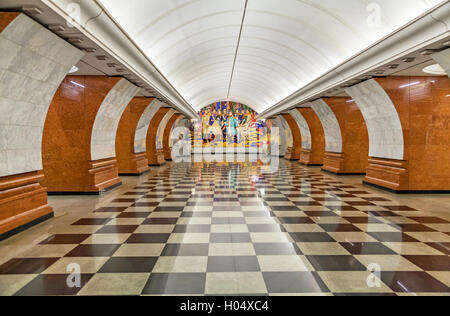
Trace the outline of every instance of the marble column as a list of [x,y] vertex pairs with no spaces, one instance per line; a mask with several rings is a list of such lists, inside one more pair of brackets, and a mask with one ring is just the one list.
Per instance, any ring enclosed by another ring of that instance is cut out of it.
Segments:
[[[325,147],[325,141],[324,132],[320,121],[314,111],[310,108],[310,104],[307,104],[308,107],[302,108],[298,108],[292,111],[293,112],[301,127],[302,137],[302,153],[299,162],[304,165],[311,166],[322,166],[324,157]],[[306,137],[302,136],[306,134]]]
[[[402,124],[396,107],[380,82],[384,80],[376,79],[371,79],[345,90],[351,96],[358,106],[365,120],[367,126],[369,138],[369,161],[365,182],[374,185],[396,191],[408,190],[408,169],[407,162],[405,158],[405,144]],[[398,90],[406,88],[400,85],[396,87]]]
[[167,161],[172,161],[172,148],[170,145],[170,138],[171,132],[174,126],[178,119],[182,118],[184,116],[181,114],[174,114],[170,119],[167,124],[164,131],[163,136],[163,141],[164,159]]
[[335,97],[322,99],[312,102],[312,107],[320,119],[324,129],[325,135],[326,149],[323,170],[337,174],[365,174],[367,165],[368,155],[368,139],[367,128],[362,115],[354,101],[347,97]]
[[[292,147],[288,147],[286,151],[285,158],[289,160],[299,160],[301,155],[302,147],[302,142],[303,134],[301,134],[300,127],[298,123],[295,119],[291,112],[290,113],[282,114],[282,116],[287,123],[291,132],[292,138]],[[296,115],[295,112],[293,114]]]
[[56,93],[49,110],[44,130],[43,151],[44,171],[47,177],[47,186],[51,194],[99,194],[122,184],[118,174],[116,155],[116,138],[119,122],[124,110],[139,89],[124,79],[104,76],[67,76]]
[[146,139],[146,147],[147,157],[150,166],[160,166],[166,162],[164,158],[164,154],[162,150],[157,148],[157,135],[161,122],[169,111],[172,109],[165,107],[160,107],[154,115],[151,120],[148,126],[147,134]]
[[136,153],[135,151],[134,142],[138,124],[146,109],[153,103],[154,99],[142,97],[133,98],[124,112],[120,121],[116,137],[116,154],[119,172],[119,175],[140,175],[150,170],[149,169],[147,157],[145,152]]
[[0,12],[0,70],[1,74],[0,79],[0,240],[29,226],[52,216],[53,210],[47,203],[46,189],[43,185],[44,180],[41,149],[44,123],[51,100],[61,82],[69,71],[82,57],[83,53],[36,22],[23,14],[15,12]]

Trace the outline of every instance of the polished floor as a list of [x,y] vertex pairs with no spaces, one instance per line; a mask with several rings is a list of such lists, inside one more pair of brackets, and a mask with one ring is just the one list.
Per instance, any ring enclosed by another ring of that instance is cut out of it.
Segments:
[[[124,187],[101,197],[52,197],[49,202],[55,207],[55,218],[0,243],[0,295],[358,295],[450,295],[450,196],[398,196],[363,187],[359,177],[336,177],[322,173],[319,168],[307,168],[293,162],[282,161],[280,169],[274,174],[260,174],[260,166],[249,164],[227,164],[169,165],[140,178],[126,178]],[[74,266],[81,269],[80,287],[67,286],[67,281]]]

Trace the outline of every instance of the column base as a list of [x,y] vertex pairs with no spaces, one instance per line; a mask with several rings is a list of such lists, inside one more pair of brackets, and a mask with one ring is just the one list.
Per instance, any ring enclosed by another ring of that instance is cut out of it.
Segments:
[[87,181],[88,183],[85,192],[92,193],[103,193],[112,189],[122,184],[122,182],[118,175],[117,159],[113,158],[111,159],[106,159],[94,161],[90,161],[88,164],[88,177]]
[[164,153],[162,149],[156,151],[156,154],[153,155],[153,157],[150,157],[149,162],[149,166],[161,166],[166,163],[166,160],[164,158]]
[[285,159],[290,160],[292,161],[297,160],[299,159],[296,154],[294,148],[290,147],[286,150],[286,153],[284,157]]
[[168,151],[165,151],[164,154],[164,159],[167,161],[172,161],[172,154],[171,156],[172,151],[172,147],[169,147]]
[[148,160],[146,156],[146,155],[145,151],[144,153],[135,154],[131,155],[134,157],[131,159],[132,165],[132,167],[128,169],[123,170],[119,170],[119,176],[138,176],[146,173],[150,171]]
[[306,166],[323,166],[323,163],[320,163],[313,161],[312,156],[313,158],[313,154],[311,150],[302,149],[302,151],[300,157],[299,163]]
[[4,177],[0,177],[0,240],[7,238],[13,235],[47,219],[53,216],[53,209],[48,205],[46,188],[40,184],[44,180],[44,176],[42,170],[23,174]]
[[367,168],[367,173],[364,182],[365,184],[377,186],[377,187],[387,189],[394,192],[409,191],[409,185],[408,162],[399,160],[394,160],[379,158],[375,158],[369,157],[369,164]]
[[344,154],[342,153],[337,153],[325,152],[324,162],[322,170],[330,172],[334,174],[339,174],[344,173]]

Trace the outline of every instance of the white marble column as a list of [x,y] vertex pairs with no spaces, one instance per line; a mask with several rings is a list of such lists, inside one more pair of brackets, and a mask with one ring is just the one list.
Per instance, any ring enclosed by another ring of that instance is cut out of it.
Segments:
[[116,156],[115,145],[118,126],[123,113],[132,99],[136,96],[140,88],[134,85],[125,79],[121,79],[109,92],[103,101],[97,113],[93,128],[91,140],[91,161],[112,158]]
[[82,52],[25,15],[20,13],[0,34],[0,177],[42,170],[42,152],[41,154],[43,129],[50,104],[59,86],[69,71],[83,56]]
[[163,149],[163,138],[165,129],[170,119],[176,112],[176,110],[172,109],[168,111],[161,121],[161,122],[158,128],[156,139],[156,149],[158,150]]
[[301,113],[296,109],[293,110],[289,112],[297,123],[299,127],[301,133],[302,143],[302,149],[311,150],[312,148],[312,140],[309,126],[307,122]]
[[319,118],[323,127],[325,136],[326,146],[326,152],[338,153],[342,153],[343,149],[342,150],[343,145],[341,129],[338,121],[334,113],[330,107],[323,99],[320,99],[310,103],[311,107],[315,112]]
[[346,89],[346,92],[351,96],[358,106],[365,120],[368,130],[369,137],[370,157],[399,160],[404,160],[404,140],[401,122],[396,109],[389,96],[376,80],[372,79]]
[[160,108],[166,105],[158,100],[154,99],[150,104],[145,110],[140,119],[135,133],[134,150],[135,154],[146,152],[146,142],[148,129],[151,122],[154,116]]

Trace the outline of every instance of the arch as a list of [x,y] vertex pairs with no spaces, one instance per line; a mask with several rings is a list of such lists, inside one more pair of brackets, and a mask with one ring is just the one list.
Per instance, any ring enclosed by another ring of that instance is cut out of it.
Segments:
[[[297,108],[296,110],[304,120],[308,127],[310,134],[310,143],[306,146],[302,148],[302,154],[300,159],[300,163],[310,166],[322,166],[325,152],[325,140],[324,131],[321,123],[319,119],[312,108],[308,107],[303,108]],[[309,146],[311,148],[306,148]]]
[[301,144],[301,148],[307,150],[311,150],[312,146],[311,139],[311,133],[308,124],[303,116],[295,109],[289,112],[296,122],[300,130],[302,140]]
[[172,109],[168,111],[161,121],[161,123],[159,125],[157,134],[156,139],[156,149],[159,150],[163,150],[164,152],[164,148],[163,139],[165,130],[168,123],[172,116],[174,116],[176,112],[176,110]]
[[119,171],[119,175],[139,175],[149,170],[147,157],[145,152],[141,153],[135,153],[134,148],[134,144],[135,136],[138,124],[143,114],[153,101],[155,99],[151,99],[144,97],[134,97],[125,110],[121,118],[118,128],[116,138],[116,155]]
[[43,146],[43,158],[44,172],[48,178],[46,184],[50,193],[86,193],[97,194],[120,184],[121,180],[118,175],[117,161],[115,157],[115,133],[113,147],[114,153],[107,158],[93,161],[91,151],[92,145],[91,138],[93,134],[94,123],[100,108],[110,92],[119,82],[121,78],[102,76],[67,76],[58,89],[49,109],[44,129]]
[[391,99],[383,88],[375,79],[372,79],[346,89],[346,91],[353,99],[360,109],[366,123],[368,129],[369,139],[369,157],[399,160],[404,160],[404,140],[402,126],[398,113]]
[[[364,119],[357,105],[348,97],[334,97],[330,98],[322,99],[320,103],[325,104],[332,112],[336,120],[342,140],[342,152],[332,152],[327,150],[325,154],[323,170],[337,174],[365,174],[368,160],[369,145],[367,129]],[[327,130],[331,124],[326,125],[326,122],[324,126],[326,141],[327,143]]]
[[329,106],[324,100],[320,99],[311,103],[311,107],[315,112],[320,120],[325,134],[325,149],[327,152],[338,153],[342,153],[343,148],[342,143],[342,138],[341,129],[338,121],[334,113]]
[[136,154],[141,153],[145,153],[147,145],[146,139],[147,141],[147,135],[151,121],[155,115],[164,104],[161,101],[154,99],[147,108],[146,108],[139,121],[137,127],[135,134],[134,143],[134,153]]
[[272,126],[278,128],[279,128],[279,133],[280,137],[279,142],[279,155],[284,157],[286,153],[287,147],[287,138],[285,137],[286,133],[285,132],[285,128],[279,116],[276,117],[276,118],[269,120],[272,122]]
[[118,126],[123,113],[134,96],[136,95],[140,88],[134,85],[122,77],[108,93],[102,103],[98,111],[94,123],[91,138],[91,161],[100,160],[115,157],[116,153],[115,147],[116,143],[115,137],[116,138]]
[[286,154],[285,153],[285,158],[291,160],[299,160],[302,150],[302,136],[303,136],[300,131],[300,128],[297,122],[293,116],[292,113],[285,113],[287,114],[282,114],[283,119],[284,118],[288,125],[292,134],[293,143],[291,148],[288,148]]
[[172,161],[172,157],[170,139],[171,132],[173,128],[177,121],[183,117],[183,116],[184,115],[175,113],[170,119],[167,124],[164,131],[163,138],[163,143],[164,157],[166,161]]
[[278,117],[280,120],[284,129],[285,133],[284,135],[286,139],[286,149],[293,146],[293,140],[292,133],[288,124],[284,118],[283,116],[278,116]]
[[161,122],[165,116],[171,109],[166,107],[160,107],[158,111],[156,112],[151,120],[147,133],[146,142],[146,147],[147,157],[150,166],[159,166],[165,163],[163,151],[161,149],[157,149],[156,142],[157,135],[159,128]]

